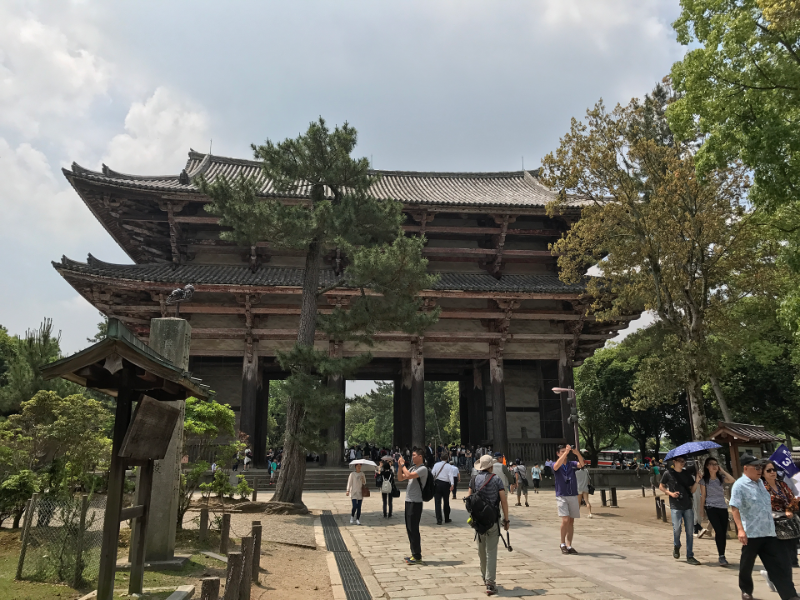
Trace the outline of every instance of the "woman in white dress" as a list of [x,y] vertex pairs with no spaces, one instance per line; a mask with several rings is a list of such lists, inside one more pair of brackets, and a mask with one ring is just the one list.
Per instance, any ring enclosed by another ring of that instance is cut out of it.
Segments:
[[360,525],[361,506],[363,501],[362,490],[362,486],[366,486],[366,480],[365,476],[361,471],[363,465],[355,464],[355,472],[350,473],[347,484],[347,488],[346,495],[351,498],[352,506],[350,524],[355,524]]

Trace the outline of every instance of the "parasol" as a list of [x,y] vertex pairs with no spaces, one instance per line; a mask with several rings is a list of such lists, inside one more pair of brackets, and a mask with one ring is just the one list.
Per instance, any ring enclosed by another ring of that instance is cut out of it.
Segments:
[[689,442],[675,448],[667,454],[664,460],[669,460],[681,456],[687,457],[696,456],[707,453],[711,449],[721,448],[721,445],[711,441],[692,441],[694,442]]
[[366,459],[357,459],[350,462],[349,465],[354,469],[357,464],[362,465],[362,471],[377,470],[377,465],[373,461]]

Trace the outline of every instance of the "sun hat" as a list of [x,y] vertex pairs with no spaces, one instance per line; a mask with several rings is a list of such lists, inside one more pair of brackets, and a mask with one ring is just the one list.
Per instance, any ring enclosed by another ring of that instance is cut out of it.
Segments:
[[480,458],[480,459],[475,465],[476,470],[481,471],[485,471],[491,469],[493,466],[494,462],[491,456],[485,455]]

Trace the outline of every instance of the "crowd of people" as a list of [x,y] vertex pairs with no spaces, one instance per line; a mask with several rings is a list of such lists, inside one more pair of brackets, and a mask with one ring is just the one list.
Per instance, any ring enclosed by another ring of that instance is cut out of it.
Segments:
[[[496,594],[497,545],[510,526],[509,503],[516,494],[516,506],[528,505],[528,492],[539,493],[541,479],[553,479],[560,527],[560,551],[565,555],[579,554],[574,546],[575,524],[584,505],[592,518],[591,496],[593,488],[587,462],[568,445],[558,446],[556,459],[528,467],[518,459],[511,461],[490,447],[446,446],[431,443],[421,448],[378,448],[370,445],[349,449],[346,458],[374,458],[379,465],[375,472],[375,484],[381,491],[384,518],[393,518],[393,499],[401,497],[396,482],[407,482],[403,513],[411,554],[404,559],[409,565],[422,564],[423,548],[420,526],[424,503],[433,498],[437,525],[444,526],[452,522],[450,500],[456,499],[459,482],[468,480],[466,499],[471,524],[475,527],[481,572],[488,596]],[[778,465],[745,454],[740,459],[744,475],[735,480],[714,457],[708,457],[701,472],[684,457],[676,457],[668,466],[656,459],[645,460],[636,467],[650,470],[656,483],[669,498],[673,530],[673,557],[678,560],[684,550],[687,564],[700,565],[693,552],[693,537],[713,534],[720,566],[729,566],[726,558],[729,506],[742,548],[739,572],[739,584],[743,600],[753,599],[752,571],[757,557],[765,567],[762,573],[771,589],[780,595],[781,600],[799,600],[793,583],[792,567],[797,565],[797,551],[800,538],[800,499],[791,479],[782,480]],[[359,464],[349,478],[346,492],[352,501],[351,523],[360,525],[361,509],[367,479]],[[480,528],[472,521],[490,506],[491,526]],[[731,486],[730,501],[726,501],[726,490]],[[709,525],[704,529],[698,525],[707,519]]]

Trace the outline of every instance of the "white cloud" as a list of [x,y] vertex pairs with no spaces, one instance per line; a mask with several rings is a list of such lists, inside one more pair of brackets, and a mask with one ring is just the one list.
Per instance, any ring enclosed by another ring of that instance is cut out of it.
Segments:
[[44,23],[29,12],[14,12],[14,3],[0,3],[0,125],[17,131],[27,138],[43,135],[42,120],[53,117],[81,116],[88,110],[95,98],[107,92],[110,78],[110,65],[59,28]]
[[125,119],[125,133],[117,134],[109,143],[103,162],[113,169],[134,174],[160,174],[176,172],[186,160],[186,153],[190,147],[203,148],[208,144],[209,118],[204,110],[173,91],[160,86],[147,101],[133,103]]

